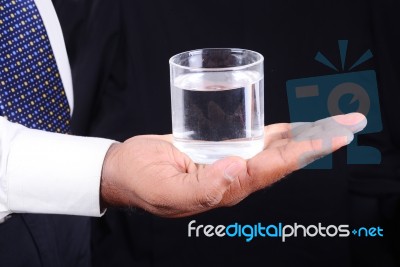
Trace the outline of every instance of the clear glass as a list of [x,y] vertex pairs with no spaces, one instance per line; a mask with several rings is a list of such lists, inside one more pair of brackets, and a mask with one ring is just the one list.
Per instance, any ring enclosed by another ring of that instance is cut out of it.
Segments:
[[229,156],[239,156],[246,159],[250,158],[262,151],[264,143],[264,87],[263,56],[256,52],[243,49],[219,48],[212,48],[189,51],[173,56],[170,60],[172,122],[174,145],[180,150],[188,155],[195,163],[210,164],[219,159]]

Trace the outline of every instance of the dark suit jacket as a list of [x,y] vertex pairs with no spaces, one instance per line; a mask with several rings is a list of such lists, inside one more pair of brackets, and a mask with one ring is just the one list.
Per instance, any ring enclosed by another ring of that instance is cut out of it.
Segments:
[[91,265],[90,242],[90,221],[87,217],[35,214],[13,214],[12,217],[0,225],[0,266],[15,267],[13,266],[50,267],[65,267],[76,266],[87,267]]
[[[180,1],[65,1],[59,0],[57,7],[65,34],[73,72],[75,95],[74,129],[77,134],[108,137],[120,140],[139,134],[163,134],[171,131],[168,58],[179,52],[203,47],[241,47],[261,52],[265,57],[265,124],[290,121],[288,97],[286,91],[286,82],[295,79],[330,75],[336,72],[314,60],[316,53],[321,50],[335,66],[340,66],[338,40],[348,40],[347,68],[370,48],[374,57],[357,67],[357,71],[374,70],[377,75],[382,126],[382,131],[358,136],[359,144],[374,146],[381,151],[381,164],[349,165],[346,161],[346,149],[334,153],[332,170],[303,170],[295,173],[272,187],[254,194],[235,207],[217,210],[187,218],[172,220],[157,218],[141,212],[128,212],[110,209],[102,219],[93,219],[93,261],[96,266],[252,266],[261,264],[275,266],[396,266],[400,264],[399,253],[400,133],[398,103],[398,92],[400,85],[399,20],[396,12],[400,7],[395,0],[283,1],[215,1],[207,0],[195,2]],[[327,225],[349,224],[353,228],[364,226],[380,226],[384,228],[384,238],[294,238],[283,244],[280,240],[259,238],[247,243],[242,239],[216,238],[187,238],[187,224],[194,219],[200,224],[227,224],[238,222],[246,224],[297,223],[308,225],[321,223]]]
[[14,214],[11,218],[4,223],[0,225],[0,266],[15,267],[29,266],[36,267],[66,267],[73,266],[86,267],[91,266],[90,231],[91,228],[89,218],[76,216],[54,215],[28,214]]

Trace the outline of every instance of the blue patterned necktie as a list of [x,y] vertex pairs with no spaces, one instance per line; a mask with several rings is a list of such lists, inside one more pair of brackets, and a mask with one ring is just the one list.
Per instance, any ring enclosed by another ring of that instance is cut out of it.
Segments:
[[70,110],[56,62],[44,25],[34,0],[0,0],[0,43],[1,47],[0,58],[0,108],[2,115],[10,121],[19,123],[31,128],[54,132],[65,133],[70,132]]

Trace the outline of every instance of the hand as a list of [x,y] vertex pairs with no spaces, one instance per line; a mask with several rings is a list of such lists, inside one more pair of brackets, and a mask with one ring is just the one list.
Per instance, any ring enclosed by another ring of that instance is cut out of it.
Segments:
[[366,118],[360,113],[349,114],[331,117],[312,123],[273,124],[265,127],[265,147],[263,151],[247,161],[238,157],[229,157],[218,161],[211,165],[197,165],[185,154],[176,149],[171,142],[171,135],[156,136],[152,135],[136,136],[120,144],[114,144],[108,151],[103,166],[101,188],[101,196],[104,206],[134,207],[142,209],[159,216],[168,217],[182,217],[202,212],[219,207],[235,205],[249,195],[254,192],[269,186],[290,173],[350,143],[354,138],[353,133],[360,131],[366,126]]

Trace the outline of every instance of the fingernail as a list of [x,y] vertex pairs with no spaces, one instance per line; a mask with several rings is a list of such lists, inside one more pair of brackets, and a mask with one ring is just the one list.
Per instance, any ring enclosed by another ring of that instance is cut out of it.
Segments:
[[228,179],[232,181],[236,179],[239,175],[242,170],[242,168],[240,164],[236,163],[232,163],[225,169],[224,174],[224,176]]
[[363,114],[359,113],[351,113],[338,117],[337,123],[338,122],[343,125],[349,129],[354,133],[357,133],[361,131],[365,128],[367,124],[367,120],[365,116]]
[[353,121],[353,125],[350,126],[350,128],[353,133],[357,133],[363,130],[367,125],[367,119],[363,114],[357,113],[352,113]]

